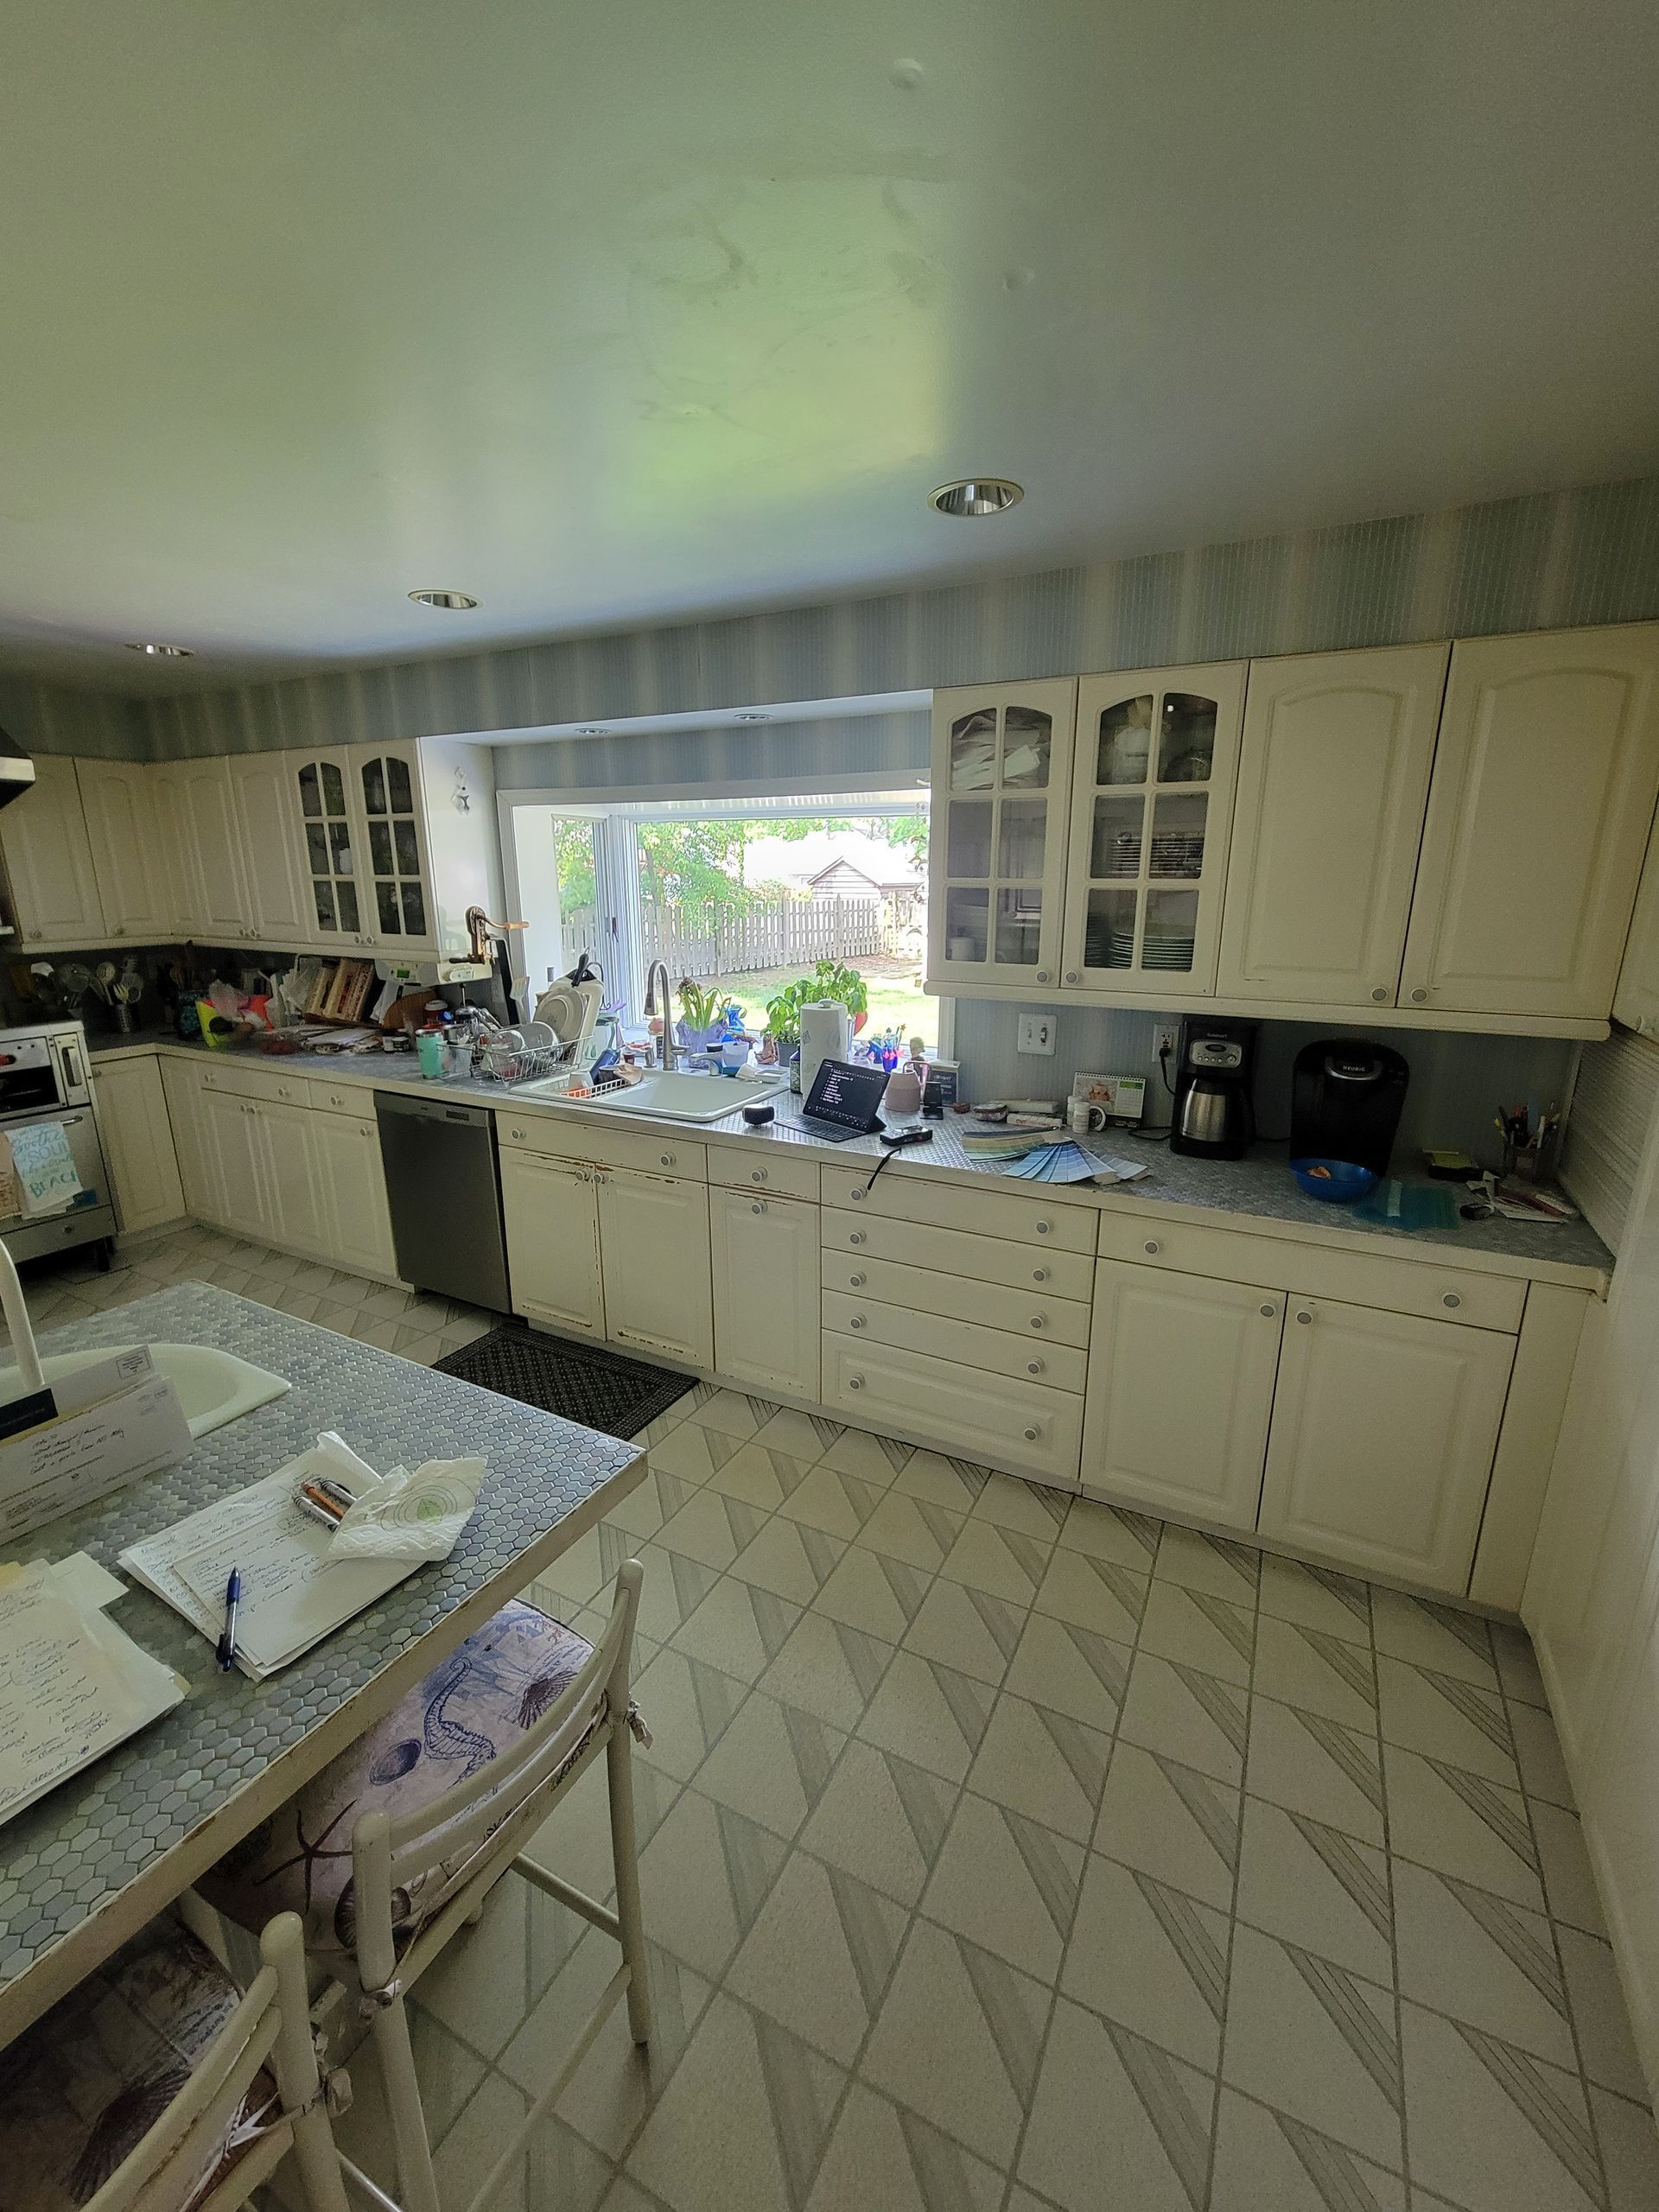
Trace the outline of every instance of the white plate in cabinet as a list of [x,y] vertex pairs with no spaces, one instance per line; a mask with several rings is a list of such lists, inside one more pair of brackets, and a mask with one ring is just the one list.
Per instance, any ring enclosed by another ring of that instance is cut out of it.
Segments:
[[823,1202],[827,1206],[849,1206],[880,1217],[1006,1239],[1037,1248],[1091,1255],[1096,1248],[1096,1209],[1085,1204],[1036,1201],[890,1172],[872,1185],[869,1171],[823,1170]]
[[814,1205],[759,1192],[711,1186],[709,1200],[715,1371],[749,1387],[817,1402],[819,1393],[820,1290],[817,1215]]
[[924,1226],[825,1208],[822,1215],[822,1236],[825,1249],[885,1260],[1027,1290],[1034,1287],[1052,1297],[1086,1300],[1090,1297],[1093,1262],[1084,1255],[1040,1249],[960,1231]]
[[1083,1350],[1003,1332],[832,1290],[823,1296],[823,1327],[842,1335],[856,1336],[873,1344],[903,1348],[963,1363],[984,1372],[1040,1382],[1044,1386],[1080,1395],[1084,1388],[1087,1357]]
[[811,1201],[818,1200],[820,1168],[817,1159],[810,1154],[796,1152],[763,1140],[737,1150],[727,1146],[709,1147],[706,1154],[709,1183]]
[[1086,676],[1079,681],[1061,980],[1065,988],[1151,995],[1157,1001],[1213,995],[1245,683],[1244,662]]
[[865,1258],[856,1252],[825,1251],[821,1255],[823,1287],[928,1313],[1066,1346],[1087,1349],[1090,1329],[1090,1307],[1086,1303],[886,1261]]
[[1610,1009],[1659,783],[1659,624],[1463,641],[1453,647],[1405,955],[1399,1004],[1441,1011],[1605,1018]]
[[1097,1266],[1081,1475],[1083,1491],[1148,1506],[1158,1513],[1255,1529],[1285,1305],[1283,1293],[1106,1261]]
[[823,1340],[823,1402],[874,1429],[925,1439],[975,1459],[1014,1468],[1067,1490],[1077,1489],[1083,1401],[1065,1392],[985,1375],[975,1368],[899,1348],[864,1344],[857,1338],[826,1332]]
[[601,1338],[606,1331],[599,1240],[598,1188],[591,1168],[504,1151],[499,1156],[512,1311],[527,1318],[577,1334]]
[[931,856],[928,977],[941,985],[1058,984],[1077,683],[1068,678],[938,691],[933,698],[931,789],[936,833]]
[[1450,648],[1440,644],[1251,662],[1249,671],[1217,985],[1219,996],[1351,1005],[1395,1005]]
[[1292,1294],[1285,1320],[1259,1522],[1262,1534],[1338,1560],[1352,1568],[1452,1593],[1466,1591],[1516,1347],[1513,1339],[1491,1332]]
[[606,1168],[599,1173],[600,1230],[607,1339],[660,1354],[696,1368],[711,1369],[714,1363],[709,1199],[705,1184]]

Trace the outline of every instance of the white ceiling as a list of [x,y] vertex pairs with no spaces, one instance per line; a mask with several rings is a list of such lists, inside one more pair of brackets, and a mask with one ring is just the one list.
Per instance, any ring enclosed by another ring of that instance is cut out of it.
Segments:
[[[0,664],[139,691],[839,595],[989,568],[1027,569],[1642,474],[1659,467],[1659,53],[1650,0],[1389,0],[1371,8],[1315,0],[842,0],[819,8],[715,0],[286,0],[280,5],[0,0],[3,338],[0,338]],[[939,519],[923,503],[940,480],[982,470],[1019,478],[1026,504],[979,524]],[[464,617],[415,608],[405,592],[461,587],[484,602]],[[120,641],[149,636],[194,646],[190,664],[141,664]]]

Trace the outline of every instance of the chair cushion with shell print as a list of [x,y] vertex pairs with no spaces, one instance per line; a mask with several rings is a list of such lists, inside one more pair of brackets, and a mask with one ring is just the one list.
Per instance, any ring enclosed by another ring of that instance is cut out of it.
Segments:
[[[357,1818],[374,1808],[397,1817],[418,1810],[476,1772],[537,1721],[563,1694],[593,1649],[580,1635],[523,1601],[513,1601],[465,1641],[365,1735],[330,1764],[200,1880],[199,1891],[220,1912],[256,1931],[280,1910],[300,1915],[308,1951],[351,1973],[356,1936],[351,1840]],[[473,1852],[431,1869],[397,1896],[397,1937],[400,1952],[465,1881]],[[579,1756],[606,1717],[607,1700],[601,1688],[567,1767]]]

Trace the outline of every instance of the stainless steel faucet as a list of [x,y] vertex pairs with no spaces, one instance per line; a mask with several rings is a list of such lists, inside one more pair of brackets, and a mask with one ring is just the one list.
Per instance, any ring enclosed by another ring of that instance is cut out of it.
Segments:
[[[648,966],[646,979],[645,1015],[648,1020],[660,1011],[663,1025],[660,1039],[659,1065],[665,1072],[674,1071],[677,1058],[677,1048],[673,1036],[673,1019],[671,982],[665,963],[660,958]],[[659,1010],[656,998],[656,982],[659,974],[662,980],[662,998]]]

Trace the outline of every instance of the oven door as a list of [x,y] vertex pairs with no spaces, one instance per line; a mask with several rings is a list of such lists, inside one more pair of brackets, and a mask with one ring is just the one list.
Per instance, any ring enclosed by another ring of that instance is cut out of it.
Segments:
[[68,1102],[64,1084],[64,1072],[52,1039],[43,1036],[22,1036],[0,1039],[0,1122],[41,1113]]
[[15,1262],[115,1236],[117,1226],[95,1119],[90,1106],[49,1112],[8,1115],[0,1119],[0,1129],[8,1132],[34,1122],[58,1120],[65,1129],[82,1191],[64,1211],[30,1218],[14,1212],[0,1223],[0,1232]]

